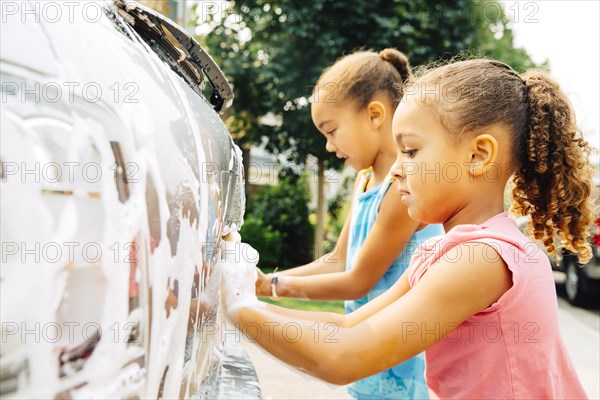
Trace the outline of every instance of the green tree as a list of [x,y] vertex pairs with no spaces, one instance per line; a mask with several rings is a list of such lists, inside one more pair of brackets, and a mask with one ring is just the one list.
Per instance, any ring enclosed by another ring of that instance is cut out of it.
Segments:
[[[470,49],[503,60],[520,69],[535,66],[524,50],[514,49],[512,32],[502,6],[495,0],[457,0],[436,4],[423,0],[369,0],[346,3],[334,0],[299,1],[295,0],[251,0],[234,2],[210,34],[201,38],[233,84],[236,96],[234,111],[228,121],[232,132],[242,144],[259,142],[267,138],[267,150],[276,153],[284,153],[295,161],[304,161],[308,154],[312,154],[332,165],[333,158],[324,151],[323,140],[312,125],[307,100],[314,83],[324,68],[331,64],[341,55],[361,47],[377,49],[395,47],[406,53],[414,65],[449,57]],[[260,119],[269,112],[281,117],[283,123],[273,126],[263,124]],[[215,16],[207,13],[204,18]]]
[[538,68],[549,69],[548,60],[544,61],[541,65],[537,65],[523,48],[516,48],[514,44],[514,34],[510,26],[510,21],[505,10],[498,1],[482,0],[477,0],[473,5],[473,12],[475,24],[478,27],[472,47],[482,54],[511,65],[514,69],[520,72],[533,68]]
[[[309,201],[309,193],[305,178],[299,175],[292,169],[285,168],[280,172],[278,184],[272,186],[266,185],[258,188],[257,192],[250,198],[248,204],[247,217],[251,222],[251,227],[242,227],[242,233],[244,240],[261,252],[261,257],[264,252],[279,253],[279,256],[275,263],[274,254],[270,254],[267,259],[261,259],[260,265],[264,267],[274,267],[287,268],[307,263],[312,260],[312,251],[314,230],[309,221],[309,210],[307,205]],[[260,232],[255,229],[256,221],[263,224],[264,232]],[[276,237],[271,234],[274,232],[279,233]]]
[[262,220],[256,218],[251,214],[246,217],[241,229],[240,234],[251,246],[257,250],[260,255],[259,265],[263,268],[268,268],[272,269],[281,265],[281,257],[283,245],[282,236],[280,232],[273,229],[273,227],[265,224]]
[[[321,72],[342,55],[358,48],[381,49],[394,46],[408,55],[413,65],[449,58],[465,50],[471,50],[503,60],[520,69],[533,66],[533,62],[523,50],[513,48],[513,37],[504,11],[497,1],[471,0],[455,0],[433,4],[426,0],[370,0],[347,2],[336,0],[250,0],[233,2],[222,20],[208,18],[214,29],[201,40],[229,78],[234,87],[235,97],[234,105],[226,119],[228,127],[242,148],[248,149],[251,144],[265,142],[267,150],[276,154],[282,153],[295,162],[302,163],[310,153],[318,158],[318,183],[319,192],[317,242],[322,239],[323,204],[322,197],[324,168],[341,166],[335,157],[325,152],[325,140],[316,130],[311,121],[308,100],[313,86]],[[268,124],[264,115],[276,116],[280,123]],[[215,15],[204,13],[203,20]]]

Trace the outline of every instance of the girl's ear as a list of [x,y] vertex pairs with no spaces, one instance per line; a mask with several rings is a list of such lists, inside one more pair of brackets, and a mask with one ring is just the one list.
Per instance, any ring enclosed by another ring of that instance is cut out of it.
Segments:
[[382,102],[378,101],[371,101],[367,106],[367,114],[369,118],[372,129],[375,130],[379,129],[383,124],[387,115],[387,111],[385,106]]
[[470,148],[471,156],[469,163],[469,173],[474,176],[479,176],[485,173],[488,168],[493,167],[498,167],[495,165],[498,154],[498,143],[495,137],[489,134],[481,134],[472,139]]

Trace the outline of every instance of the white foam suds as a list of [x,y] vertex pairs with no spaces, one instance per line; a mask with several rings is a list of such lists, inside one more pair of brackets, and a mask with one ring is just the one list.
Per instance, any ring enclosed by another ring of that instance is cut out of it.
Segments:
[[[1,180],[1,226],[3,260],[0,275],[0,321],[2,325],[2,398],[158,398],[197,397],[203,390],[203,378],[215,384],[220,360],[218,355],[219,335],[205,335],[207,327],[216,323],[219,277],[214,264],[217,258],[203,259],[203,249],[218,245],[220,231],[236,236],[239,223],[223,226],[231,188],[217,181],[223,170],[209,176],[203,168],[209,164],[232,166],[233,143],[217,114],[173,73],[169,66],[115,29],[103,13],[97,24],[79,20],[69,23],[43,24],[42,46],[49,46],[55,59],[47,60],[60,76],[50,78],[37,74],[35,65],[13,68],[15,81],[93,82],[104,90],[100,102],[90,102],[76,95],[72,99],[67,95],[56,102],[25,101],[10,95],[2,104],[0,156],[6,178]],[[40,179],[13,173],[6,166],[31,169],[34,165],[44,166],[54,162],[63,168],[61,180],[54,169]],[[135,84],[134,102],[124,102],[123,97],[134,93],[122,84]],[[120,101],[116,101],[115,84],[120,84]],[[56,247],[62,252],[56,258],[50,251]],[[79,163],[71,171],[64,163]],[[187,325],[191,315],[195,315],[194,323]],[[68,8],[61,8],[63,15],[69,15]],[[151,180],[154,196],[148,194]],[[207,137],[216,142],[211,149]],[[76,179],[66,179],[72,171]]]

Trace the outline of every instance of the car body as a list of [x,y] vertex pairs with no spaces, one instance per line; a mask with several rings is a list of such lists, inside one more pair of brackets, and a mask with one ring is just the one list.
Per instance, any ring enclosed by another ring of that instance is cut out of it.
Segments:
[[218,310],[219,272],[214,268],[222,235],[242,225],[244,205],[242,156],[216,111],[231,102],[231,88],[214,62],[190,36],[166,18],[134,2],[118,0],[106,2],[3,2],[0,62],[2,83],[0,169],[2,264],[0,275],[2,346],[0,354],[0,392],[3,398],[260,398],[260,391],[252,365],[221,320]]
[[600,218],[596,218],[593,230],[592,245],[592,257],[586,264],[582,265],[579,263],[577,257],[567,251],[563,251],[560,258],[554,258],[552,264],[554,269],[565,273],[565,292],[570,303],[574,305],[600,305]]

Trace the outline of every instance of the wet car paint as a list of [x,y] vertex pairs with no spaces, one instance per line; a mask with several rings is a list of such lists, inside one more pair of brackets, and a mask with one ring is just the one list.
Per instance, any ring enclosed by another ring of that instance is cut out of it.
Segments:
[[[198,398],[233,397],[242,392],[251,398],[261,397],[253,369],[234,342],[223,345],[223,325],[218,313],[218,274],[214,267],[221,236],[242,224],[244,201],[241,155],[215,109],[204,97],[148,44],[126,20],[123,3],[99,2],[100,17],[93,21],[74,12],[72,19],[50,22],[17,14],[5,14],[0,55],[2,88],[1,118],[1,200],[2,268],[0,272],[2,339],[0,389],[3,397],[54,398]],[[39,2],[23,2],[16,5],[39,11],[44,6]],[[128,11],[150,11],[130,2]],[[220,98],[221,107],[229,103],[226,93]],[[229,373],[236,364],[244,374]]]

